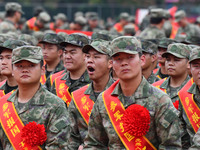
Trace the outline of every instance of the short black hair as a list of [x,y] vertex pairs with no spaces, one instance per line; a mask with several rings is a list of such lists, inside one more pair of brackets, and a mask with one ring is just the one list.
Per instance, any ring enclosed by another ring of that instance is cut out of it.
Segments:
[[158,24],[162,22],[163,18],[162,17],[156,18],[151,17],[150,19],[150,23],[153,24]]
[[16,11],[11,10],[7,10],[9,11],[6,11],[5,17],[13,17],[14,16]]

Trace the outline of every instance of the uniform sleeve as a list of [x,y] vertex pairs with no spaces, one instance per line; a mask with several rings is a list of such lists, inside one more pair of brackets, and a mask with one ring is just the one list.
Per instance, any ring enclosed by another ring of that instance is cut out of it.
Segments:
[[191,150],[199,150],[200,148],[200,128],[195,135],[193,139],[193,145],[188,149]]
[[69,149],[73,150],[78,149],[78,148],[82,143],[83,145],[83,141],[81,139],[80,133],[78,127],[77,118],[81,116],[79,116],[75,115],[77,114],[76,112],[77,110],[73,100],[73,98],[70,104],[68,109],[69,111],[70,127],[70,133],[68,141]]
[[182,130],[178,116],[178,112],[174,107],[172,103],[170,98],[167,96],[162,96],[157,107],[157,110],[155,118],[156,118],[156,130],[158,138],[158,139],[160,142],[159,149],[166,150],[170,149],[177,150],[181,150],[181,140]]
[[64,101],[63,103],[59,103],[59,106],[50,113],[49,122],[48,120],[47,126],[48,130],[47,131],[47,139],[45,149],[52,150],[59,149],[63,149],[67,150],[68,148],[67,144],[67,140],[69,136],[70,127],[69,126],[69,117],[68,112],[64,104]]
[[99,95],[99,96],[93,107],[89,121],[88,129],[88,133],[84,141],[84,150],[97,150],[95,149],[107,150],[108,148],[108,142],[109,140],[106,133],[102,123],[102,117],[100,111],[100,107],[98,106],[102,104],[98,102],[100,101],[104,101],[102,99],[102,95]]

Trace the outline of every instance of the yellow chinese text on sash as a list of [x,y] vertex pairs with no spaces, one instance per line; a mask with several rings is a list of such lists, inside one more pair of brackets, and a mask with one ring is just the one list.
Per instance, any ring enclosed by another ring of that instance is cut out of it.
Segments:
[[157,150],[145,136],[137,137],[132,135],[124,130],[123,123],[121,120],[125,111],[125,109],[120,101],[117,96],[112,96],[111,94],[115,87],[118,83],[120,81],[117,81],[109,87],[106,91],[104,91],[102,95],[104,103],[106,109],[111,122],[115,130],[125,147],[129,150],[135,150],[140,149],[140,150],[144,149],[149,150]]
[[64,74],[60,76],[55,79],[55,84],[56,92],[57,96],[61,98],[67,105],[67,107],[68,107],[71,101],[71,95],[68,90],[69,88],[65,83],[66,81],[65,80],[61,80],[61,79],[64,75]]
[[12,92],[9,93],[5,95],[5,96],[1,98],[0,103],[0,119],[1,125],[10,142],[15,150],[25,150],[23,149],[30,150],[35,150],[42,149],[38,146],[34,147],[30,147],[24,143],[22,137],[21,139],[22,129],[24,126],[24,125],[18,115],[16,111],[15,107],[13,103],[8,101],[7,100],[12,93]]
[[192,94],[186,91],[190,88],[193,83],[193,79],[190,79],[183,88],[179,91],[178,96],[179,94],[180,101],[187,116],[187,117],[195,132],[195,134],[198,130],[200,126],[200,109],[195,102],[193,98],[193,94]]
[[94,103],[89,97],[91,95],[87,95],[83,93],[87,90],[88,86],[87,84],[86,86],[85,86],[80,89],[73,92],[72,93],[72,97],[77,108],[83,118],[86,123],[87,124],[88,124],[90,115],[93,107]]
[[158,81],[152,84],[152,85],[166,93],[168,93],[165,91],[167,90],[159,87],[163,84],[162,83],[168,78],[164,78],[164,79]]

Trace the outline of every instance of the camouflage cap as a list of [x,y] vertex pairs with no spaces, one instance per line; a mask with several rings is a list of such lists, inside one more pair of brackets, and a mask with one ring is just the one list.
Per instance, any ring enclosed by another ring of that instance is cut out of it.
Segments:
[[101,31],[93,32],[91,39],[94,40],[98,39],[97,40],[103,39],[101,40],[111,41],[111,38],[109,34],[109,31],[105,30],[99,30]]
[[25,60],[29,61],[33,63],[37,64],[41,62],[42,59],[43,61],[43,56],[41,47],[35,46],[27,46],[29,45],[25,46],[19,47],[13,50],[12,55],[12,64],[14,64],[20,61]]
[[150,13],[150,17],[153,18],[166,18],[166,14],[164,10],[165,9],[159,8],[154,8],[156,9],[151,9]]
[[58,13],[55,17],[54,15],[54,19],[57,20],[59,19],[63,21],[67,21],[67,16],[63,13]]
[[149,41],[145,40],[141,40],[142,47],[142,51],[147,53],[155,55],[156,54],[157,54],[158,49],[157,45]]
[[61,38],[61,37],[54,33],[46,33],[42,39],[39,43],[48,43],[57,45],[61,43],[61,41],[62,43],[64,39]]
[[9,39],[10,40],[6,40],[2,45],[1,47],[0,45],[0,54],[3,50],[7,49],[12,50],[18,47],[24,46],[25,45],[29,45],[29,44],[21,40]]
[[168,47],[167,51],[164,53],[163,53],[162,57],[165,57],[169,54],[173,55],[179,58],[185,58],[189,59],[189,56],[191,51],[191,47],[188,46],[188,45],[180,43],[173,43],[175,44],[170,44]]
[[22,8],[20,4],[15,2],[10,2],[5,5],[5,10],[8,11],[17,11],[23,14],[25,13],[22,11]]
[[83,17],[84,16],[83,12],[77,11],[79,12],[75,12],[74,17],[75,18],[81,16]]
[[133,24],[128,24],[124,26],[124,30],[123,33],[124,35],[127,34],[135,35],[136,31],[135,33],[135,28]]
[[168,38],[161,38],[163,39],[158,39],[158,48],[163,48],[167,49],[169,47],[167,46],[173,43],[176,43],[176,41],[172,39]]
[[28,34],[21,34],[20,36],[19,34],[18,40],[21,40],[26,42],[30,44],[31,45],[36,46],[38,44],[38,40],[33,36]]
[[89,15],[88,20],[98,20],[99,18],[97,13],[95,12],[93,12]]
[[175,21],[178,22],[183,18],[186,17],[186,14],[184,10],[180,10],[176,12],[175,15]]
[[75,18],[74,22],[83,26],[86,25],[87,21],[83,16],[79,16]]
[[120,13],[120,14],[119,18],[122,19],[127,20],[128,22],[129,18],[129,14],[127,12],[124,12]]
[[44,33],[41,31],[35,31],[37,32],[33,32],[33,36],[39,41],[41,41],[43,39]]
[[110,44],[108,41],[100,40],[96,40],[98,39],[94,40],[90,43],[92,44],[85,45],[82,50],[85,54],[86,53],[91,49],[93,49],[99,52],[100,53],[105,54],[110,56],[111,51],[109,47],[109,43]]
[[89,44],[89,39],[85,34],[79,33],[73,33],[72,35],[71,33],[65,41],[60,43],[60,45],[65,47],[66,46],[69,44],[71,44],[77,46],[82,47],[88,44]]
[[189,44],[193,44],[200,45],[200,36],[187,36],[185,40],[185,42]]
[[46,12],[41,12],[38,17],[39,20],[44,23],[48,23],[51,19],[50,15]]
[[65,32],[59,32],[56,34],[64,40],[65,41],[68,37],[70,35]]
[[113,56],[118,53],[122,52],[130,54],[135,54],[142,53],[142,50],[141,43],[136,37],[130,36],[123,36],[116,38],[112,41],[110,46],[111,52],[111,56]]
[[197,48],[193,48],[191,51],[189,59],[189,63],[190,63],[195,60],[200,59],[200,47],[196,47]]

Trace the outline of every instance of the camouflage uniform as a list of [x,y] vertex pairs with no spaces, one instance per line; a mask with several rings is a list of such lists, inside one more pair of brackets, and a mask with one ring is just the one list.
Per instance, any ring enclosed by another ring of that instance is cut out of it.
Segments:
[[[193,150],[200,149],[196,147],[198,147],[199,143],[197,143],[197,140],[199,140],[198,134],[200,134],[197,131],[197,135],[195,132],[189,120],[181,102],[179,102],[180,106],[179,104],[180,117],[184,131],[183,137],[182,138],[182,142],[183,148],[184,150],[188,150],[190,146],[192,146],[193,144],[194,149],[191,148],[190,150]],[[200,108],[200,91],[198,87],[194,82],[191,87],[186,91],[184,91],[193,94],[193,99],[197,106]],[[199,48],[194,48],[190,54],[189,62],[190,64],[193,60],[200,59],[200,50]],[[196,136],[194,135],[196,134]]]
[[[69,113],[70,123],[71,128],[70,132],[70,136],[68,140],[68,145],[70,150],[78,149],[78,147],[82,144],[84,140],[88,130],[88,126],[85,121],[82,117],[80,113],[74,103],[74,102],[73,98],[70,104],[68,109]],[[94,93],[93,84],[91,83],[87,89],[84,94],[89,95],[90,95],[90,100],[91,98],[95,103],[97,98]],[[114,81],[111,77],[110,78],[104,90],[108,88]]]
[[[65,84],[70,88],[68,89],[70,93],[89,83],[91,82],[89,78],[89,76],[87,70],[81,75],[82,76],[73,83],[71,81],[70,77],[70,73],[68,72],[60,79],[62,80],[66,80]],[[69,44],[71,44],[75,46],[82,47],[86,45],[87,44],[89,44],[89,40],[87,36],[83,34],[79,33],[73,33],[75,34],[70,34],[68,38],[64,41],[66,42],[61,42],[60,45],[64,47],[65,47]],[[55,94],[56,94],[56,90],[55,83],[54,81],[53,84],[51,88],[51,92]]]
[[[26,103],[19,103],[18,100],[18,90],[13,93],[8,99],[7,101],[13,102],[13,103],[20,118],[24,125],[28,124],[30,122],[34,121],[39,124],[44,124],[46,131],[47,135],[47,139],[45,143],[40,147],[43,149],[67,149],[66,141],[67,141],[69,130],[68,112],[66,109],[64,102],[62,100],[46,90],[41,86],[40,87],[33,97]],[[41,48],[33,46],[24,46],[14,49],[13,52],[12,63],[14,64],[22,60],[26,60],[36,64],[40,63],[43,58]],[[0,137],[3,150],[4,149],[13,149],[11,144],[8,139],[1,126],[0,127]]]
[[[159,29],[154,25],[150,24],[149,27],[148,27],[142,31],[140,35],[138,36],[144,39],[158,39],[165,38],[166,36],[164,30],[160,29]],[[150,18],[165,18],[165,14],[163,9],[152,9],[150,14]]]
[[[17,30],[14,23],[8,19],[6,17],[4,21],[0,23],[0,33],[6,33],[10,31],[14,32],[18,31]],[[22,15],[23,13],[23,12],[20,4],[13,2],[9,3],[8,2],[5,6],[5,10],[7,11],[11,11],[16,12],[16,11],[21,13]]]
[[[175,39],[180,40],[185,40],[186,36],[199,36],[200,34],[200,28],[196,25],[188,23],[187,23],[185,27],[181,27],[179,28],[177,33]],[[175,16],[176,22],[178,22],[182,20],[184,18],[186,18],[186,14],[185,11],[181,10],[177,12],[176,12]]]
[[[158,89],[152,86],[148,83],[143,76],[142,80],[133,95],[129,97],[124,96],[120,85],[120,81],[115,87],[111,95],[117,96],[122,104],[126,108],[132,104],[137,104],[141,105],[145,107],[149,110],[151,118],[150,124],[150,128],[145,137],[158,149],[166,150],[167,149],[181,149],[181,133],[182,131],[179,124],[178,114],[171,101],[169,97],[164,93]],[[88,133],[84,142],[85,146],[84,149],[107,149],[111,150],[118,149],[126,149],[117,134],[111,122],[106,109],[103,101],[102,94],[100,94],[92,110],[89,122]],[[126,37],[125,36],[114,39],[111,44],[112,56],[120,52],[123,52],[131,54],[136,54],[141,53],[141,46],[140,42],[133,37]]]
[[[64,41],[64,39],[56,34],[54,33],[48,33],[46,34],[45,34],[43,38],[39,43],[43,44],[48,43],[53,44],[59,46],[60,43]],[[50,87],[49,88],[50,79],[48,79],[52,73],[53,74],[56,73],[65,69],[63,65],[63,63],[61,60],[54,69],[53,71],[49,72],[47,70],[47,65],[45,65],[45,70],[46,70],[45,74],[48,81],[49,83],[46,85],[48,90]]]
[[[157,53],[158,48],[157,45],[147,40],[141,40],[142,48],[142,50],[145,56],[145,53],[147,53],[151,55],[156,55]],[[151,74],[148,78],[147,80],[150,84],[154,84],[153,83],[160,80],[152,71],[151,69]],[[152,67],[151,65],[150,67]]]
[[[68,141],[69,149],[75,150],[73,149],[78,149],[79,146],[83,144],[84,139],[87,134],[88,125],[86,123],[76,106],[73,99],[72,100],[68,109],[69,110],[70,124],[71,127],[69,140]],[[92,43],[83,47],[83,52],[86,53],[92,48],[94,49],[101,54],[110,55],[110,50],[107,45],[108,45],[108,41],[94,40]],[[98,93],[95,94],[93,86],[93,83],[90,83],[87,89],[84,93],[86,95],[90,95],[89,97],[92,101],[96,102],[97,96]],[[110,87],[110,85],[114,83],[114,80],[110,77],[109,81],[108,82],[103,91],[109,87]]]
[[159,81],[160,79],[152,72],[148,79],[147,80],[150,84],[154,84],[152,83]]
[[[70,93],[84,86],[85,85],[86,85],[91,82],[89,78],[89,76],[87,70],[86,70],[81,77],[72,84],[70,80],[70,75],[68,71],[61,79],[62,80],[66,80],[65,84],[70,88],[68,89]],[[50,91],[54,94],[56,95],[56,90],[55,83],[54,81]]]
[[[169,54],[173,55],[179,58],[186,59],[184,58],[189,59],[190,51],[190,47],[184,44],[178,43],[174,43],[176,44],[171,44],[169,45],[167,51],[161,56],[165,57]],[[178,93],[178,92],[190,79],[189,74],[187,77],[181,85],[182,86],[180,86],[176,88],[171,87],[170,84],[170,78],[172,77],[167,78],[161,85],[160,88],[166,89],[167,94],[169,95],[173,103],[177,100],[179,100]]]

